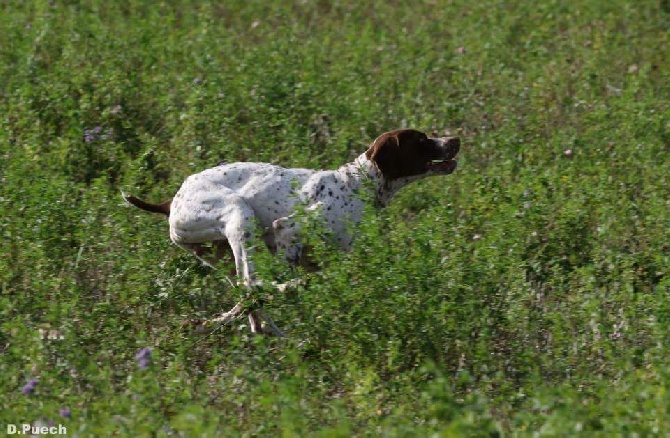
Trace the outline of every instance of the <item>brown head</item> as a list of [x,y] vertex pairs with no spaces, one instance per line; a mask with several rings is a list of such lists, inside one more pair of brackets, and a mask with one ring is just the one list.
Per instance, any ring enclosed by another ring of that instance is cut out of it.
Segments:
[[460,148],[460,139],[456,137],[444,137],[430,138],[425,134],[419,131],[411,129],[399,129],[382,134],[376,139],[366,152],[366,157],[374,163],[388,182],[401,178],[451,174],[456,168],[458,163],[454,159]]

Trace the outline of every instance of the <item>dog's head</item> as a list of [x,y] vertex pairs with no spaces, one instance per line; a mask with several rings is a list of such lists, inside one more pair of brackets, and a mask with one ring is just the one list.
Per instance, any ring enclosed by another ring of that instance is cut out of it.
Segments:
[[373,162],[387,181],[391,181],[401,178],[451,174],[456,168],[458,163],[454,159],[460,148],[460,139],[456,137],[441,137],[431,138],[419,131],[411,129],[399,129],[382,134],[374,141],[366,152],[367,158]]

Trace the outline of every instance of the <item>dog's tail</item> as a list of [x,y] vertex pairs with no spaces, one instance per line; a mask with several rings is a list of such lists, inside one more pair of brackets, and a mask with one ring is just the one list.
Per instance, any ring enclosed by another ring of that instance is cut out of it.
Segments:
[[121,194],[124,200],[129,203],[139,208],[149,212],[155,213],[159,213],[169,217],[170,213],[171,201],[166,202],[162,204],[154,204],[148,203],[136,197],[132,196],[122,192]]

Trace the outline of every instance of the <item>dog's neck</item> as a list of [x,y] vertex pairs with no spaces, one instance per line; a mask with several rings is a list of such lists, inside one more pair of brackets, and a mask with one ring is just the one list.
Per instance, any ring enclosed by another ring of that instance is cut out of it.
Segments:
[[346,164],[338,169],[345,177],[347,184],[355,191],[367,188],[374,193],[374,202],[377,207],[386,207],[397,192],[404,186],[421,177],[422,176],[400,178],[393,180],[387,180],[375,163],[368,158],[366,153],[362,153],[352,162]]

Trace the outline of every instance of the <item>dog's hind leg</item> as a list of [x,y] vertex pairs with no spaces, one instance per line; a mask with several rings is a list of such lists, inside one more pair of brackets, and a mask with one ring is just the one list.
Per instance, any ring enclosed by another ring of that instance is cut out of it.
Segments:
[[[228,212],[223,230],[233,254],[238,278],[242,281],[244,287],[253,288],[260,286],[261,282],[256,279],[252,259],[254,230],[255,226],[254,213],[250,206],[240,199],[236,204],[234,210]],[[242,312],[246,311],[250,324],[250,328],[253,333],[262,333],[281,337],[285,334],[277,327],[273,320],[258,307],[245,309],[239,302],[234,308],[217,318],[221,322],[226,322],[237,317]]]
[[[248,314],[248,316],[252,333],[259,333],[271,335],[279,337],[284,337],[285,335],[282,330],[278,328],[270,316],[266,314],[261,308],[252,310]],[[262,325],[264,321],[266,325]]]
[[220,262],[225,258],[229,258],[232,260],[233,256],[232,249],[226,240],[218,240],[207,243],[178,243],[177,245],[194,255],[206,265],[216,269],[220,266]]
[[253,333],[273,335],[279,337],[284,337],[285,335],[282,330],[277,327],[272,318],[259,308],[245,309],[242,303],[238,303],[229,311],[211,320],[211,322],[219,324],[226,324],[238,318],[242,313],[247,312],[251,332]]
[[234,258],[237,275],[242,284],[247,287],[251,287],[259,284],[255,277],[254,267],[251,257],[253,250],[253,240],[255,224],[254,221],[254,213],[250,206],[241,199],[235,207],[234,211],[229,211],[226,217],[226,222],[223,226],[223,232],[228,241]]

